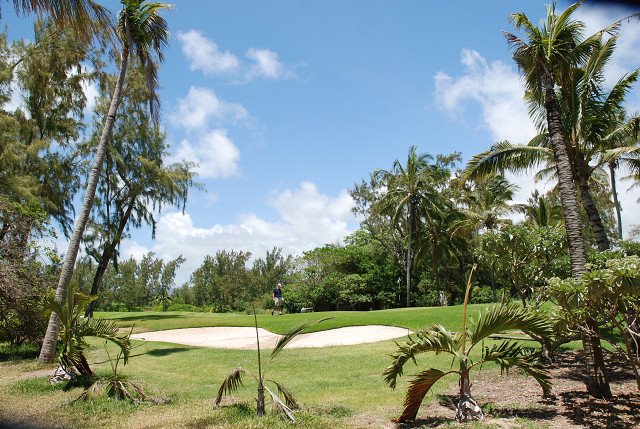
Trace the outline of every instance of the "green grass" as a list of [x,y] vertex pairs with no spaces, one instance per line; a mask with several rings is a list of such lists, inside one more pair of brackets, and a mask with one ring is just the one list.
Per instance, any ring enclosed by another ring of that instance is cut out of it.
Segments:
[[[0,422],[33,423],[83,428],[130,428],[163,427],[192,429],[209,428],[292,428],[291,424],[269,410],[266,418],[255,417],[256,384],[250,376],[245,378],[245,384],[237,393],[226,399],[220,409],[212,410],[213,401],[221,382],[231,370],[240,365],[256,374],[256,351],[200,348],[166,343],[134,341],[135,347],[128,365],[122,367],[121,374],[140,386],[149,396],[170,400],[165,404],[146,404],[136,405],[104,399],[91,403],[71,403],[83,390],[77,385],[63,388],[49,385],[46,375],[30,376],[27,372],[42,369],[31,358],[0,365]],[[267,365],[267,377],[286,385],[303,405],[295,428],[309,429],[371,427],[385,426],[401,412],[408,376],[425,367],[449,368],[451,361],[448,356],[423,355],[418,360],[418,366],[408,363],[396,389],[391,391],[383,382],[382,372],[390,363],[390,355],[396,348],[393,340],[369,344],[307,349],[288,349]],[[327,315],[335,318],[318,325],[317,330],[353,325],[382,324],[416,329],[438,322],[453,330],[458,329],[462,307],[445,307],[363,312],[342,312],[299,314],[276,316],[261,314],[258,321],[260,326],[279,334],[304,321],[313,321]],[[202,326],[252,326],[253,317],[246,315],[187,313],[102,313],[98,316],[112,318],[124,326],[135,324],[137,331]],[[111,371],[102,340],[91,339],[88,359],[98,376],[108,375]],[[456,382],[456,378],[448,378],[436,385],[426,400],[433,400]],[[470,314],[474,315],[482,306],[472,306]],[[268,351],[263,354],[263,362],[268,361]]]
[[[436,323],[443,324],[447,329],[455,330],[460,328],[462,306],[451,306],[449,307],[425,307],[402,309],[379,310],[366,312],[344,311],[286,314],[282,316],[271,316],[270,312],[261,312],[258,316],[258,325],[263,328],[275,333],[283,334],[292,327],[301,323],[315,321],[325,316],[333,318],[313,327],[309,331],[318,331],[349,326],[357,326],[374,324],[403,327],[413,330],[426,327],[431,324]],[[135,325],[134,332],[141,332],[183,328],[218,326],[254,326],[253,315],[232,313],[150,312],[97,312],[95,317],[102,317],[112,319],[125,328]],[[468,311],[471,316],[475,316],[480,309],[487,308],[486,304],[469,305]]]

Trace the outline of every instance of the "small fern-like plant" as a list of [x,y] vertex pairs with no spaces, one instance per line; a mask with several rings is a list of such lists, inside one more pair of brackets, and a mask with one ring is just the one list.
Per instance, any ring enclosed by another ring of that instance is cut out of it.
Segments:
[[[239,366],[234,369],[226,378],[221,385],[218,391],[214,404],[214,409],[219,406],[224,396],[236,392],[243,383],[243,377],[246,375],[252,375],[258,385],[257,398],[257,407],[256,412],[259,417],[265,414],[265,391],[269,394],[276,410],[282,413],[291,421],[295,422],[294,410],[299,408],[297,401],[291,391],[279,382],[266,378],[266,369],[262,364],[256,312],[255,307],[253,307],[257,344],[258,373],[255,375],[250,373],[245,369]],[[330,319],[330,316],[311,323],[304,323],[291,329],[279,339],[274,349],[272,350],[269,361],[270,362],[280,354],[286,345],[298,335],[302,333],[311,326],[326,320]],[[267,385],[267,382],[271,384],[272,388]]]

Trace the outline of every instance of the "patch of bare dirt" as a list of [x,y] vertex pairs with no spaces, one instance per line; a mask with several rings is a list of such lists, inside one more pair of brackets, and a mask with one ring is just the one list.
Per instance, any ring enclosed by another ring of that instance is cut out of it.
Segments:
[[[476,373],[472,375],[472,392],[478,404],[482,406],[486,415],[484,422],[491,427],[508,428],[530,428],[569,429],[585,428],[594,429],[640,428],[640,393],[632,373],[625,362],[613,355],[608,355],[608,366],[613,398],[609,401],[590,397],[587,393],[584,382],[582,357],[579,351],[559,355],[557,361],[550,369],[553,383],[553,398],[542,398],[542,390],[533,378],[513,373],[503,376],[492,371]],[[453,419],[455,414],[456,386],[452,386],[446,394],[440,396],[439,400],[423,405],[418,415],[419,419],[414,424],[397,424],[396,429],[442,427],[440,426],[457,427]]]

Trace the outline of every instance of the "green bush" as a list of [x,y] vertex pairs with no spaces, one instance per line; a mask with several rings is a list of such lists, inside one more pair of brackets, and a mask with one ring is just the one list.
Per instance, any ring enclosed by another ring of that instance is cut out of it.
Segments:
[[488,303],[492,303],[497,302],[498,298],[494,290],[489,286],[477,286],[472,289],[471,303],[477,304]]

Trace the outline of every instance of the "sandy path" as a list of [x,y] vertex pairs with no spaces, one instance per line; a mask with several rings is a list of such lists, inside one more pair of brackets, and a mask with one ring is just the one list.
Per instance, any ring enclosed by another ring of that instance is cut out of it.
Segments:
[[[255,328],[249,327],[206,327],[204,328],[189,328],[149,332],[131,335],[131,339],[151,341],[165,342],[204,347],[235,349],[255,349],[257,344]],[[360,326],[346,327],[299,335],[287,345],[287,348],[305,348],[368,343],[387,340],[407,336],[411,332],[404,328],[376,325]],[[273,348],[281,336],[259,328],[259,338],[261,348]]]

